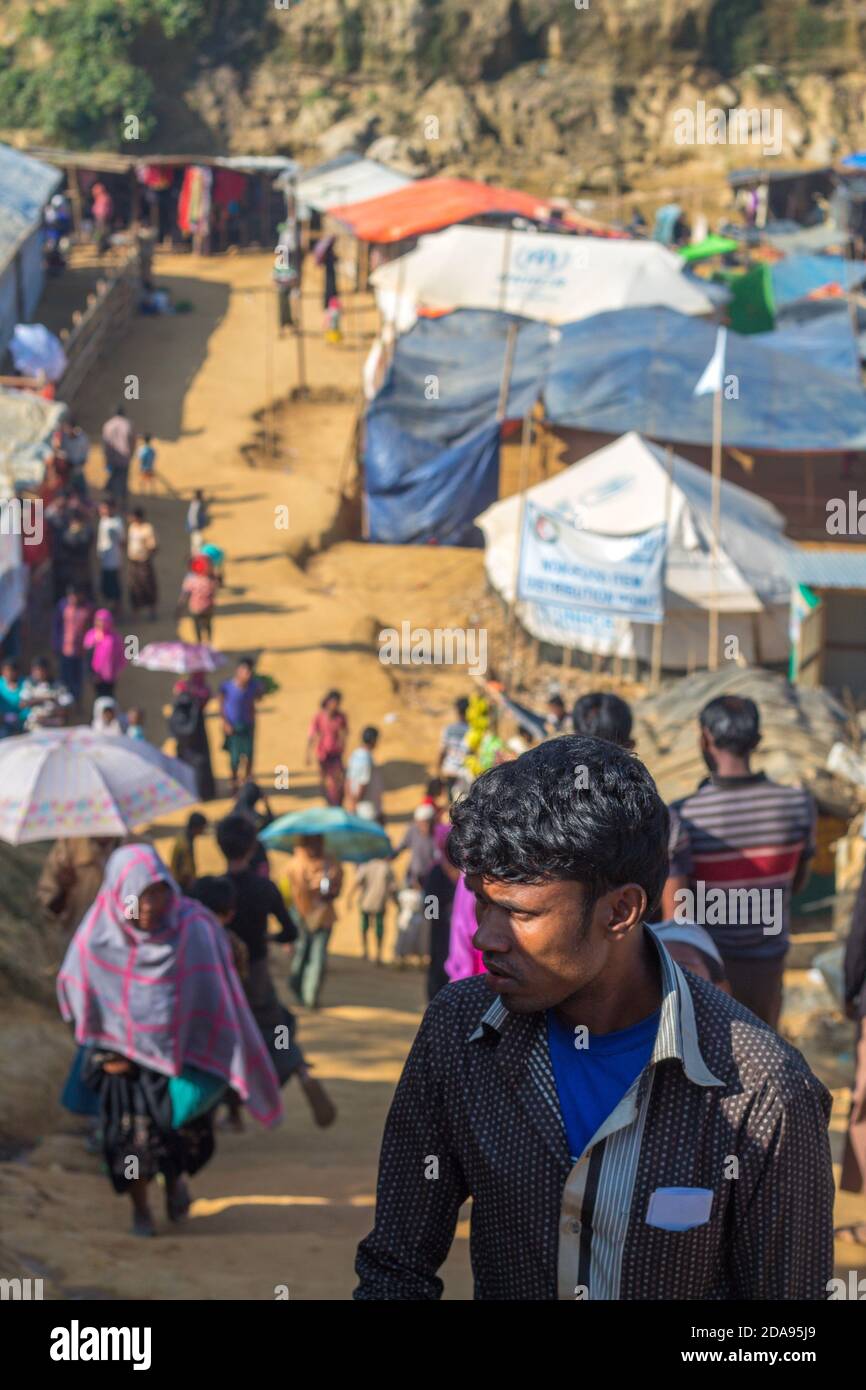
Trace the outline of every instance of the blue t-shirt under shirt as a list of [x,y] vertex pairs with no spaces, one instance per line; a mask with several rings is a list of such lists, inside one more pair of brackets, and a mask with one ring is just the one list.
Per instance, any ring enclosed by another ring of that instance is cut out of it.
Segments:
[[583,1045],[575,1048],[575,1028],[559,1019],[552,1009],[547,1014],[548,1046],[562,1114],[572,1158],[576,1161],[599,1128],[613,1111],[649,1061],[652,1054],[660,1018],[660,1010],[629,1028],[602,1035],[583,1035]]

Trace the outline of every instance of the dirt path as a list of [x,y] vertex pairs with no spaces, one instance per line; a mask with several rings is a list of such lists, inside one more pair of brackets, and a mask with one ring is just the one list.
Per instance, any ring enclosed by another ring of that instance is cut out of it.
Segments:
[[[215,643],[228,654],[261,653],[260,668],[277,679],[280,688],[263,706],[257,738],[257,779],[273,787],[276,768],[289,767],[289,791],[272,797],[281,811],[306,802],[319,791],[302,758],[308,719],[327,686],[341,686],[353,728],[380,722],[394,835],[410,813],[434,752],[440,717],[403,711],[389,673],[375,659],[376,608],[395,602],[387,583],[372,611],[340,575],[304,575],[286,559],[287,546],[328,526],[335,507],[335,485],[350,426],[360,359],[356,344],[327,347],[320,336],[317,286],[305,287],[307,370],[315,401],[293,409],[280,463],[251,470],[240,453],[254,432],[253,414],[297,383],[294,340],[277,341],[267,257],[243,256],[199,261],[166,255],[158,260],[156,280],[195,305],[190,315],[141,320],[76,405],[93,438],[131,373],[139,378],[140,399],[127,407],[139,428],[152,431],[159,448],[158,471],[178,493],[203,485],[215,502],[212,538],[228,552],[228,582],[215,623]],[[147,1243],[126,1236],[127,1214],[59,1108],[56,1129],[23,1163],[0,1167],[5,1241],[32,1270],[47,1273],[56,1294],[186,1298],[272,1298],[276,1285],[286,1285],[292,1298],[342,1299],[352,1292],[354,1248],[371,1223],[378,1147],[387,1106],[423,1005],[423,980],[418,972],[378,968],[361,960],[354,917],[343,912],[336,928],[324,1009],[314,1015],[300,1009],[302,1042],[340,1109],[337,1123],[325,1133],[314,1129],[297,1086],[286,1089],[286,1122],[270,1134],[251,1124],[244,1136],[220,1135],[217,1157],[194,1182],[195,1204],[187,1230]],[[186,549],[181,501],[165,495],[144,503],[161,536],[161,620],[140,630],[141,641],[169,635]],[[138,671],[123,675],[121,701],[146,705],[149,737],[160,742],[170,679]],[[457,1241],[450,1295],[463,1298],[471,1292],[464,1240]],[[347,399],[316,406],[317,387],[340,387]],[[221,867],[215,844],[200,855],[204,870]],[[436,707],[443,712],[452,694],[447,676]],[[283,957],[274,952],[275,974],[285,976]],[[167,825],[155,828],[158,842],[174,831]],[[412,615],[398,599],[396,621]],[[395,564],[394,585],[409,587]],[[289,531],[276,524],[287,506]],[[101,463],[92,463],[94,483],[101,479]],[[223,774],[223,754],[215,752],[216,769]]]
[[[138,427],[152,431],[159,446],[159,471],[178,494],[203,485],[215,501],[212,537],[228,554],[228,582],[215,623],[215,643],[228,654],[255,653],[280,686],[263,706],[257,743],[257,779],[273,787],[275,768],[289,767],[289,791],[273,795],[280,810],[302,805],[319,791],[302,758],[308,717],[327,686],[342,687],[354,731],[369,721],[381,726],[392,836],[400,833],[434,758],[438,732],[450,701],[468,685],[457,670],[415,673],[400,682],[374,656],[379,627],[461,621],[461,601],[479,580],[480,554],[345,545],[330,549],[301,572],[286,558],[287,547],[328,527],[361,364],[356,344],[328,348],[320,337],[317,285],[306,286],[307,370],[312,387],[339,387],[345,399],[291,407],[280,460],[273,467],[250,469],[242,453],[254,429],[252,415],[297,383],[294,340],[275,341],[267,257],[243,256],[200,261],[166,255],[157,261],[157,281],[195,305],[189,316],[141,320],[78,403],[78,413],[94,437],[131,373],[140,379],[140,400],[129,406]],[[65,1113],[56,1107],[53,1130],[23,1163],[0,1165],[0,1206],[5,1244],[31,1273],[44,1275],[54,1296],[268,1299],[283,1284],[293,1299],[344,1299],[352,1292],[354,1247],[371,1222],[378,1146],[387,1106],[423,1006],[423,980],[417,972],[375,967],[361,960],[354,914],[340,911],[323,1007],[316,1015],[299,1009],[302,1042],[340,1109],[337,1125],[323,1133],[313,1128],[300,1092],[289,1086],[283,1128],[268,1134],[251,1125],[245,1135],[221,1135],[216,1158],[193,1183],[196,1200],[188,1228],[147,1243],[128,1237],[126,1205],[114,1199]],[[145,503],[161,535],[162,618],[141,629],[141,641],[169,635],[186,549],[181,501],[166,495]],[[160,742],[170,679],[135,671],[123,677],[121,700],[147,706],[149,737]],[[471,1297],[465,1220],[445,1272],[447,1297]],[[200,855],[203,870],[222,866],[213,844]],[[289,507],[289,531],[277,529],[275,508]],[[833,1124],[838,1147],[844,1109],[841,1095]],[[854,1219],[855,1203],[841,1202],[839,1218]],[[156,827],[157,841],[168,840],[174,825]],[[274,953],[275,974],[285,975],[282,957]]]

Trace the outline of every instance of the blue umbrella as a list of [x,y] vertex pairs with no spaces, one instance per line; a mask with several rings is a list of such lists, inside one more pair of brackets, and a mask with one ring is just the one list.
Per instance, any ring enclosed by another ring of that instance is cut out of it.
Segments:
[[389,857],[393,849],[387,834],[377,823],[352,814],[338,807],[326,806],[289,813],[277,819],[260,832],[259,838],[266,848],[291,851],[302,836],[321,835],[324,839],[325,849],[338,860],[361,864],[371,859]]

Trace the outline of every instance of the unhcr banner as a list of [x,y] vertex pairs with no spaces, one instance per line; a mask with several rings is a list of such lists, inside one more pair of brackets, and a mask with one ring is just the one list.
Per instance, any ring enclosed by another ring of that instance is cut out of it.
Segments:
[[520,600],[618,615],[636,622],[658,624],[664,619],[663,580],[667,530],[663,525],[629,537],[603,536],[584,531],[565,517],[543,510],[527,499],[524,514],[517,595]]

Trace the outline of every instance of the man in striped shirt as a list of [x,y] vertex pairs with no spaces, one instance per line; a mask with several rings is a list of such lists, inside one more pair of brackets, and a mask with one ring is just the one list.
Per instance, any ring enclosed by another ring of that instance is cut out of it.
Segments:
[[692,794],[672,804],[688,835],[690,864],[677,866],[677,872],[688,874],[689,887],[679,892],[673,920],[697,922],[709,931],[721,953],[734,997],[775,1029],[780,1018],[784,964],[789,944],[791,896],[805,884],[810,860],[815,852],[815,805],[809,792],[800,787],[783,786],[750,769],[750,757],[760,740],[759,710],[751,699],[726,694],[707,703],[699,716],[701,749],[711,775]]

